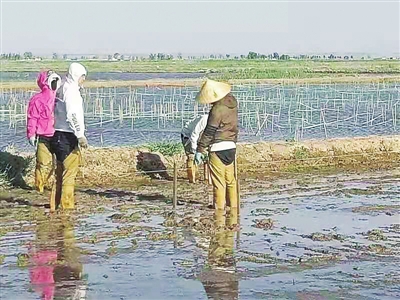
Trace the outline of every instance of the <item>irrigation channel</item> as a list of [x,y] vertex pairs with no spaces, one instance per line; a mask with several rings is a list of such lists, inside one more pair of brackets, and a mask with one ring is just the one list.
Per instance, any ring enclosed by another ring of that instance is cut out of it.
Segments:
[[[297,140],[313,138],[325,138],[361,136],[380,134],[390,135],[398,133],[400,122],[400,83],[384,84],[354,84],[292,85],[235,85],[232,90],[239,101],[240,141],[279,140]],[[90,144],[98,146],[132,145],[161,140],[179,141],[179,132],[185,122],[209,109],[197,104],[194,100],[198,87],[151,87],[135,88],[101,88],[84,90],[86,121],[88,125],[88,136]],[[4,90],[0,96],[0,148],[12,142],[19,148],[28,146],[24,137],[27,102],[34,91]]]
[[211,230],[213,222],[212,213],[195,204],[183,203],[177,208],[176,215],[171,214],[171,203],[160,197],[144,197],[131,190],[79,189],[78,211],[72,216],[47,216],[40,202],[17,203],[2,201],[0,213],[0,275],[1,299],[31,300],[51,295],[58,299],[208,299],[321,299],[400,299],[400,231],[399,216],[400,170],[358,175],[305,176],[266,182],[249,179],[243,181],[244,189],[251,187],[251,192],[243,197],[239,232],[227,227],[217,230]]

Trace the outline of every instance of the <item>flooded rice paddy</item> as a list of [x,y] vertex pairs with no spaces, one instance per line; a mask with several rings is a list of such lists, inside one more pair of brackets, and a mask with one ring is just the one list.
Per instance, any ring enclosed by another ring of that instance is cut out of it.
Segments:
[[214,218],[213,213],[202,206],[183,201],[173,216],[170,201],[162,197],[139,197],[134,191],[81,189],[79,194],[78,213],[69,216],[61,215],[49,216],[40,203],[2,201],[0,213],[0,269],[1,299],[42,299],[43,295],[58,297],[62,299],[179,299],[316,299],[398,299],[400,295],[400,206],[399,202],[400,188],[398,172],[391,172],[357,175],[307,176],[263,182],[248,178],[242,182],[243,194],[239,220],[240,228],[235,227],[235,215]]
[[[384,84],[355,84],[307,84],[297,85],[245,84],[233,85],[233,92],[239,103],[239,141],[244,142],[287,140],[299,140],[377,135],[393,135],[399,133],[400,115],[400,88],[398,83]],[[186,86],[182,87],[152,87],[91,88],[83,90],[85,117],[88,140],[94,146],[112,146],[135,145],[157,141],[179,141],[181,128],[196,115],[206,112],[209,108],[199,104],[194,100],[199,87]],[[12,143],[19,148],[29,147],[25,137],[26,106],[33,91],[13,90],[0,92],[0,148]]]

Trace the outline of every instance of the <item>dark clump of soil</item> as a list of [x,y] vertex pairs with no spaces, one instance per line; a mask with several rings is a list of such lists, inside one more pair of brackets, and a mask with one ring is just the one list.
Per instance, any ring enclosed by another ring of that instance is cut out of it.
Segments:
[[328,241],[337,240],[341,241],[345,239],[345,237],[339,234],[333,233],[325,234],[323,233],[317,232],[309,235],[300,235],[304,238],[308,238],[313,240],[314,241]]
[[255,224],[253,225],[254,227],[266,230],[269,230],[273,228],[274,224],[273,220],[270,218],[266,218],[268,219],[263,219],[255,220]]
[[366,234],[364,233],[368,238],[368,240],[376,241],[383,240],[387,240],[387,236],[386,238],[382,231],[383,230],[376,229],[375,229],[368,231]]

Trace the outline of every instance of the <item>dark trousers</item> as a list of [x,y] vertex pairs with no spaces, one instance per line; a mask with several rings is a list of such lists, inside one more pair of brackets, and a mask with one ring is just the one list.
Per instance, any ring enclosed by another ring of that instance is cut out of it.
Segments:
[[58,162],[64,162],[64,161],[78,146],[78,139],[73,133],[67,132],[56,131],[51,141],[51,146],[52,154],[53,152],[56,156]]

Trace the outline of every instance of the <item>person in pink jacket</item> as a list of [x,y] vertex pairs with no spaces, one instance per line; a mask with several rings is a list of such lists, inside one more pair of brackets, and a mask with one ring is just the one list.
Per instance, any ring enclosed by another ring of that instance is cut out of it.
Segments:
[[45,187],[50,189],[48,182],[53,170],[53,157],[50,148],[50,141],[54,134],[54,109],[56,92],[60,85],[61,81],[61,76],[50,70],[46,71],[40,72],[38,76],[37,83],[41,91],[33,96],[29,101],[27,112],[27,138],[30,144],[37,149],[36,150],[35,188],[41,193],[43,193]]

